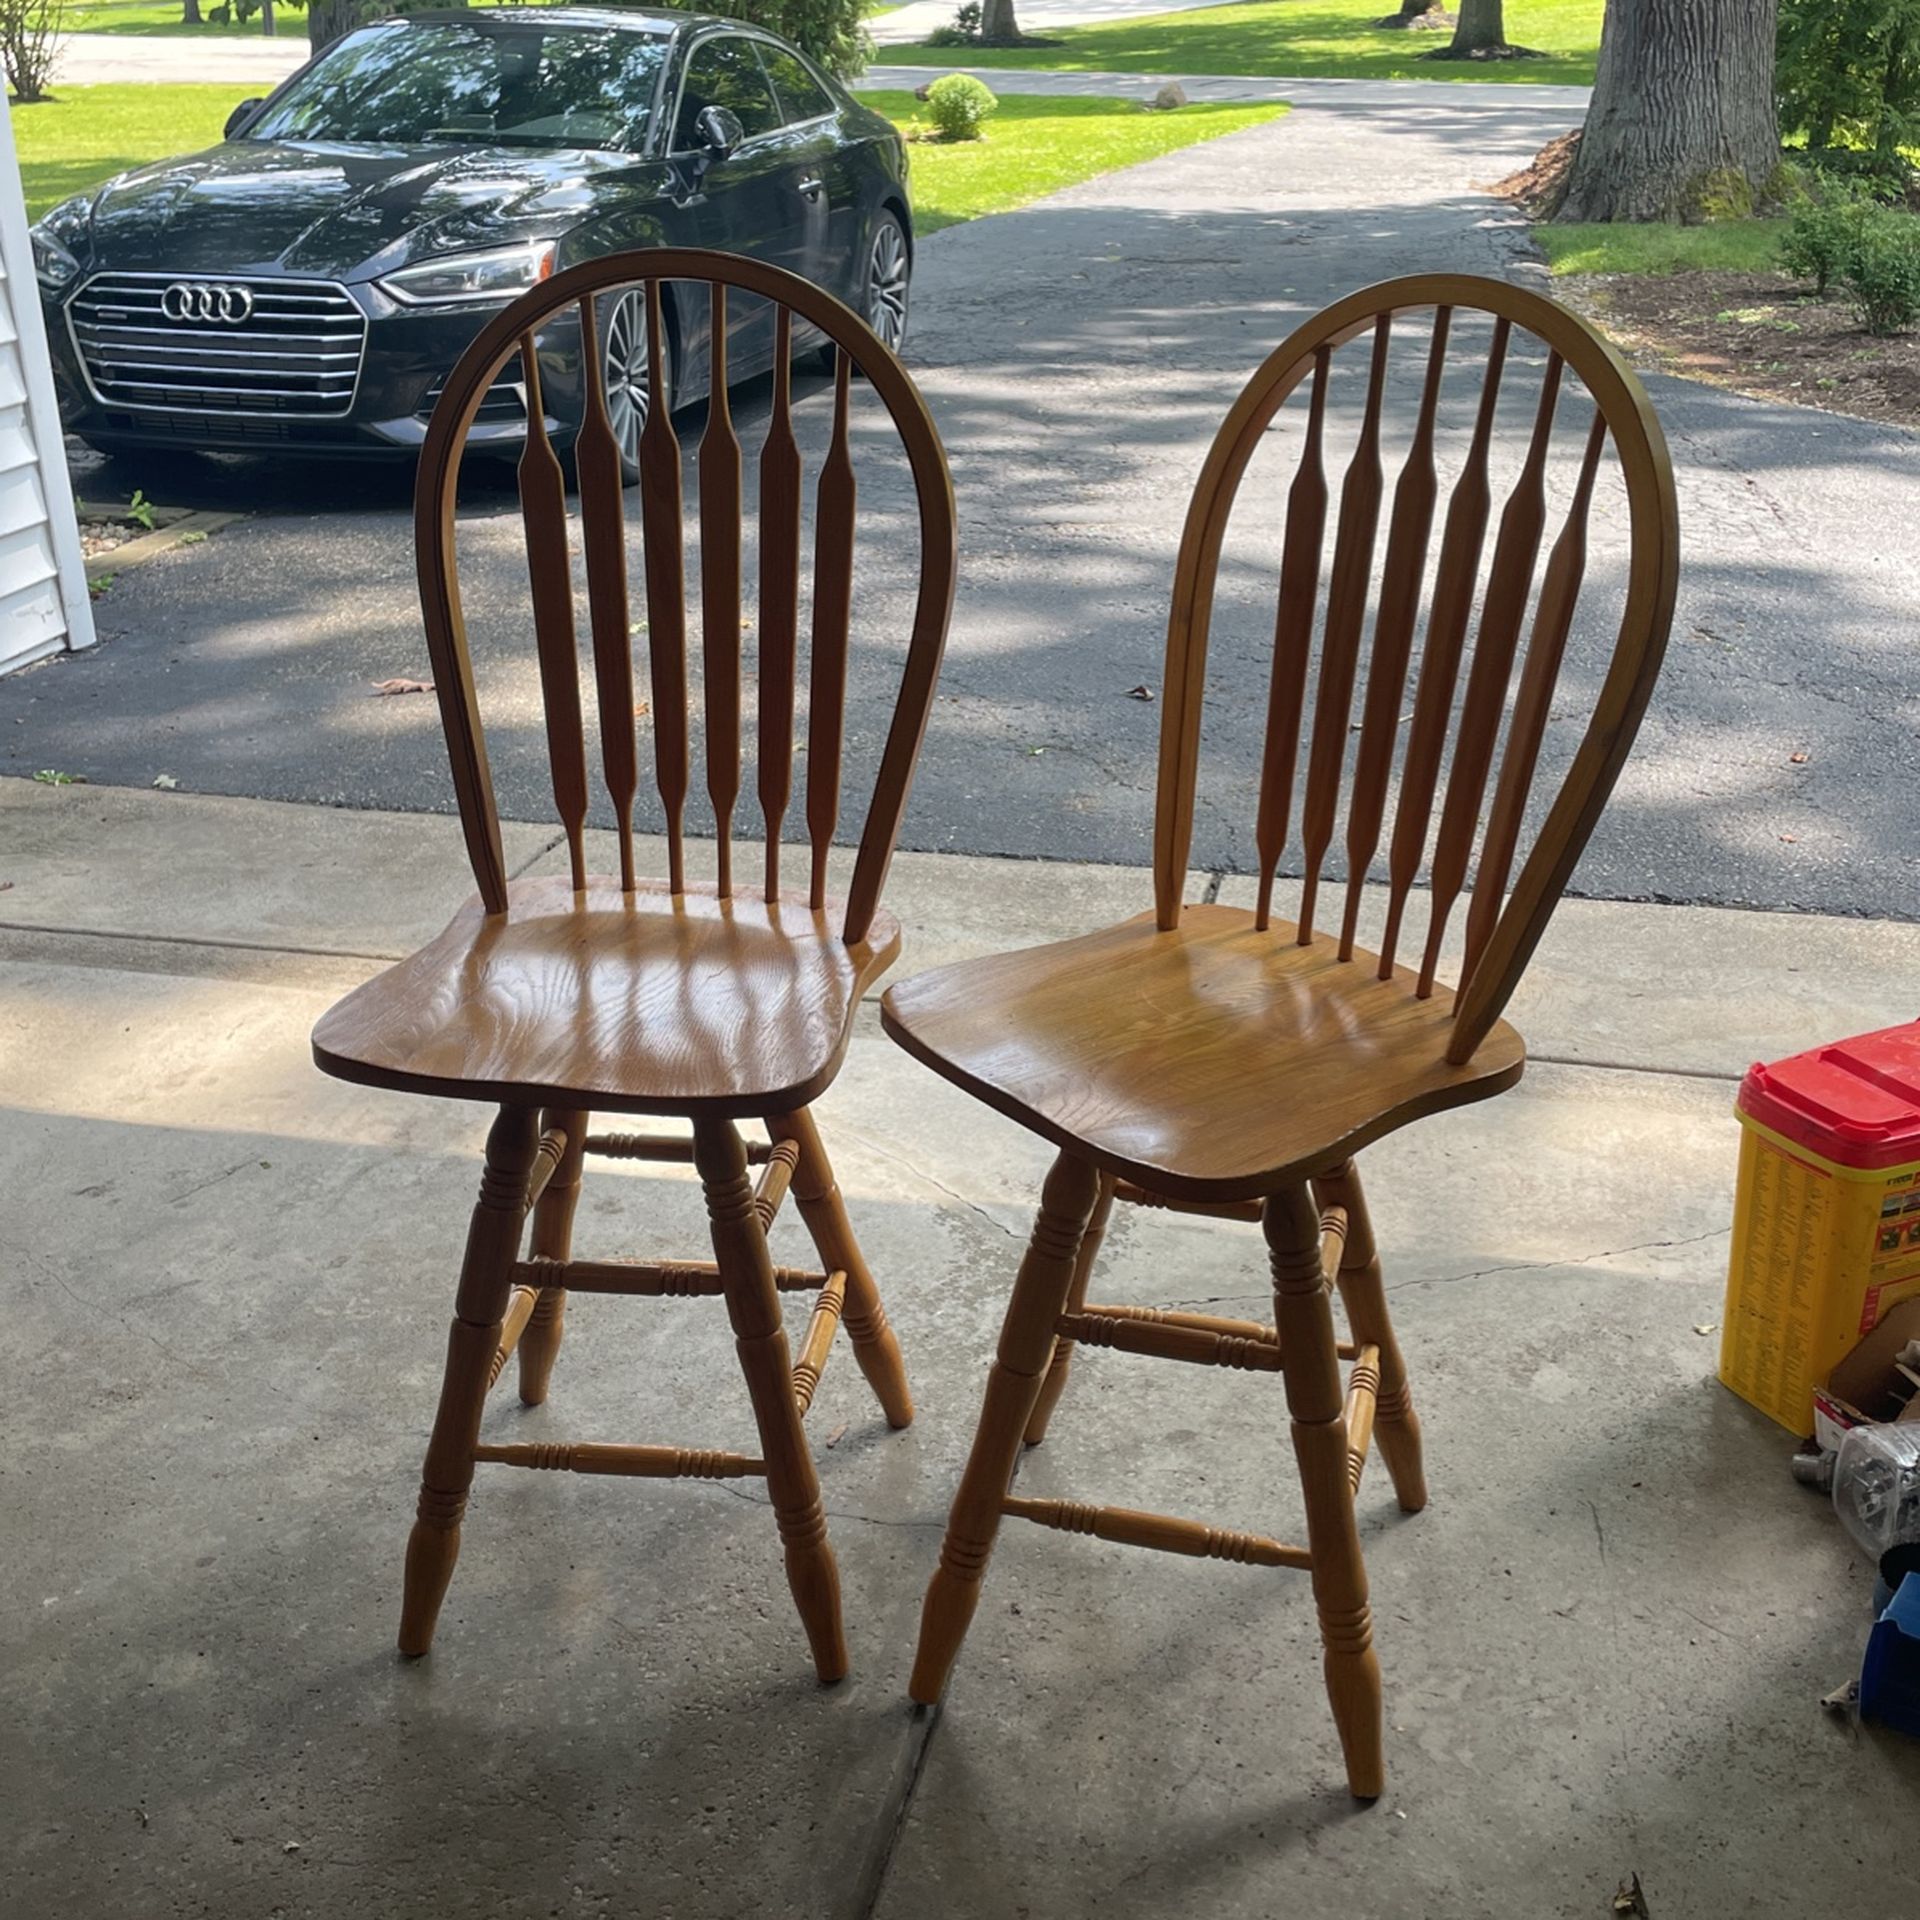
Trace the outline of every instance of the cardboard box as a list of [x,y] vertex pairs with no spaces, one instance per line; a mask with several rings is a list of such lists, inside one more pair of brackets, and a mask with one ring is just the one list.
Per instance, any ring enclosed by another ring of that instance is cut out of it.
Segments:
[[1910,1342],[1920,1341],[1920,1298],[1899,1303],[1834,1367],[1827,1383],[1814,1392],[1814,1435],[1823,1449],[1836,1451],[1845,1432],[1858,1425],[1897,1421],[1920,1421],[1920,1397],[1896,1368],[1897,1357]]

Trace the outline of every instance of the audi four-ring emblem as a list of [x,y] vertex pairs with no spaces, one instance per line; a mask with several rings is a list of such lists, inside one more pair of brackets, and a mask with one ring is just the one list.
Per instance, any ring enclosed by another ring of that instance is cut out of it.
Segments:
[[244,285],[209,283],[175,282],[165,287],[161,300],[162,313],[170,321],[241,325],[251,316],[254,305],[252,291]]

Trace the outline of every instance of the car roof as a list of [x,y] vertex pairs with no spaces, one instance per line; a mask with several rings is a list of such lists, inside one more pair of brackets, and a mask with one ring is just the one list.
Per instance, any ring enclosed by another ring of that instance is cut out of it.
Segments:
[[596,26],[669,35],[693,28],[715,25],[750,27],[751,23],[710,15],[677,11],[650,11],[633,7],[560,6],[496,7],[480,13],[463,9],[424,10],[397,17],[398,22],[416,24],[450,22],[472,26],[499,23],[542,25]]

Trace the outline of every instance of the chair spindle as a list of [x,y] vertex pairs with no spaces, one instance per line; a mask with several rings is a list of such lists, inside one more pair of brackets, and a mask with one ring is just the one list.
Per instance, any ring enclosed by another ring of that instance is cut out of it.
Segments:
[[1311,944],[1321,867],[1333,835],[1347,749],[1360,637],[1366,610],[1381,496],[1380,424],[1392,315],[1382,312],[1376,324],[1362,428],[1343,481],[1322,648],[1302,821],[1304,882],[1297,938],[1302,946]]
[[1274,874],[1286,843],[1321,562],[1328,495],[1323,460],[1324,423],[1331,349],[1323,347],[1316,352],[1305,444],[1289,493],[1275,624],[1274,655],[1256,839],[1261,864],[1256,915],[1256,927],[1264,931],[1269,925]]
[[1473,434],[1464,466],[1451,493],[1428,618],[1426,636],[1389,857],[1390,899],[1377,977],[1391,979],[1402,916],[1426,847],[1438,775],[1490,510],[1489,461],[1492,432],[1511,324],[1503,315],[1495,320]]
[[1430,878],[1431,913],[1417,991],[1420,998],[1429,997],[1448,919],[1465,879],[1529,595],[1545,519],[1545,473],[1563,367],[1559,353],[1550,354],[1542,381],[1534,428],[1522,469],[1502,512],[1463,703]]
[[1388,783],[1398,738],[1399,716],[1418,611],[1437,492],[1434,446],[1436,414],[1445,367],[1452,309],[1437,306],[1420,408],[1394,498],[1347,829],[1348,888],[1338,950],[1341,961],[1351,960],[1366,877],[1378,845]]
[[1596,409],[1566,519],[1548,558],[1488,821],[1468,919],[1463,979],[1471,975],[1497,922],[1585,568],[1588,516],[1594,484],[1607,439],[1606,422]]
[[709,412],[698,455],[702,587],[703,665],[706,705],[707,787],[715,818],[717,892],[722,899],[732,897],[731,831],[740,782],[741,712],[741,595],[740,591],[742,452],[731,418],[727,368],[727,289],[722,283],[711,284],[712,337]]
[[759,497],[758,792],[766,833],[765,899],[771,904],[779,898],[782,827],[790,800],[797,654],[802,465],[791,422],[791,313],[786,307],[777,308],[773,406],[761,455]]
[[625,546],[624,486],[619,453],[609,415],[597,320],[592,297],[579,301],[583,372],[586,385],[584,415],[575,450],[604,775],[616,818],[622,891],[630,894],[636,886],[632,814],[638,784],[632,651]]
[[825,905],[827,862],[837,824],[851,607],[856,481],[849,440],[851,360],[843,348],[836,353],[833,427],[830,446],[818,481],[808,737],[807,818],[811,843],[810,907],[817,912]]
[[649,388],[648,412],[638,448],[648,614],[650,681],[654,729],[656,777],[667,828],[670,890],[675,896],[685,893],[683,819],[688,780],[688,740],[680,445],[670,420],[664,371],[664,321],[658,280],[645,282]]
[[517,474],[528,558],[537,655],[556,808],[567,835],[573,888],[579,892],[585,887],[584,828],[587,805],[587,783],[569,545],[567,535],[564,473],[547,434],[535,341],[531,332],[521,335],[520,350],[527,392],[527,429]]

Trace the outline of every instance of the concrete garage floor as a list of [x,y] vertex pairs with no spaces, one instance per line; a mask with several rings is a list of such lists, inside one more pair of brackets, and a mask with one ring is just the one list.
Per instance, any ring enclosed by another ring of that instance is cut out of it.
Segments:
[[[1407,1132],[1367,1156],[1391,1287],[1427,1428],[1433,1506],[1405,1520],[1374,1473],[1362,1493],[1390,1725],[1388,1797],[1357,1810],[1342,1789],[1305,1580],[1008,1528],[943,1713],[912,1714],[902,1692],[919,1603],[1047,1150],[891,1049],[870,1011],[822,1121],[909,1360],[921,1417],[890,1435],[841,1352],[810,1418],[845,1586],[855,1677],[830,1692],[814,1686],[758,1489],[483,1474],[436,1652],[409,1666],[392,1653],[400,1562],[485,1115],[326,1082],[307,1063],[306,1030],[334,995],[437,926],[466,888],[451,821],[0,781],[0,1242],[9,1334],[0,1403],[0,1887],[8,1916],[927,1916],[1602,1916],[1634,1872],[1655,1917],[1907,1913],[1920,1747],[1827,1718],[1816,1701],[1858,1664],[1869,1569],[1784,1467],[1791,1442],[1712,1380],[1733,1172],[1732,1079],[1749,1059],[1911,1015],[1920,996],[1920,930],[1847,921],[1570,902],[1515,1011],[1537,1061],[1515,1094]],[[1084,1356],[1049,1444],[1024,1462],[1020,1484],[1299,1533],[1276,1384]],[[549,1407],[495,1398],[489,1434],[744,1444],[751,1430],[717,1309],[578,1299]],[[909,927],[905,966],[1087,927],[1145,904],[1143,873],[928,855],[903,858],[889,898]],[[1249,1229],[1131,1213],[1110,1239],[1110,1297],[1259,1310],[1262,1267]],[[578,1239],[583,1253],[699,1252],[703,1216],[683,1173],[618,1169],[591,1176]],[[551,833],[513,828],[515,863],[551,861]]]

